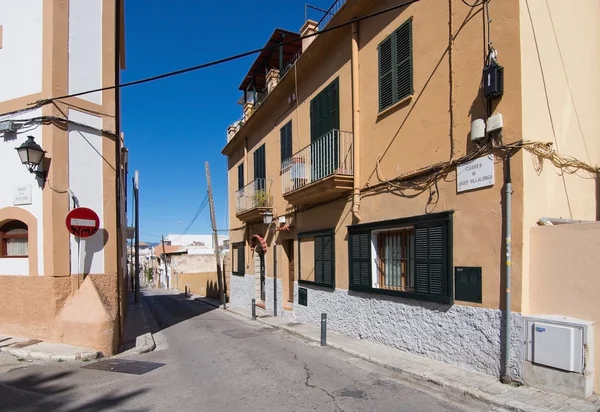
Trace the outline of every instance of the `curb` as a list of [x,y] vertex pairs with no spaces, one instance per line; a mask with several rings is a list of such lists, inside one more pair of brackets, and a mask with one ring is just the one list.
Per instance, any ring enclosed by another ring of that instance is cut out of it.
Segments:
[[[136,343],[135,347],[115,355],[112,357],[116,357],[141,354],[150,352],[155,350],[156,344],[152,332],[148,332],[144,334],[136,337]],[[140,294],[140,304],[141,308],[140,312],[143,324],[144,330],[150,331],[149,318],[153,316],[150,311],[145,302],[145,300],[142,294]]]
[[[433,372],[427,373],[420,373],[412,371],[392,365],[384,361],[356,351],[335,343],[328,342],[327,347],[338,350],[377,365],[412,378],[418,380],[433,384],[442,388],[449,389],[483,402],[492,406],[515,412],[530,412],[534,410],[517,401],[506,402],[499,400],[491,395],[477,389],[465,386],[455,381],[450,381],[435,375]],[[270,323],[257,316],[256,321],[260,323],[286,332],[313,342],[320,343],[319,339],[306,335],[291,328]],[[226,311],[236,316],[248,319],[244,314],[228,308]],[[219,307],[209,302],[203,301],[212,306]]]
[[75,353],[76,354],[66,354],[62,355],[32,350],[28,350],[24,348],[16,348],[4,347],[0,348],[0,352],[9,354],[22,359],[31,360],[53,361],[62,362],[74,362],[95,360],[101,357],[101,353],[92,351]]

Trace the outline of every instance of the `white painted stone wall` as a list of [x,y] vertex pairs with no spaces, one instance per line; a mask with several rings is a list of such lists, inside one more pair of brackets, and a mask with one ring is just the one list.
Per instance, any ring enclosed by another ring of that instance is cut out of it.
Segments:
[[43,0],[0,0],[0,23],[3,27],[3,43],[0,52],[0,102],[40,92],[42,91],[42,54],[43,44],[42,34]]
[[[71,253],[71,273],[101,274],[105,273],[104,266],[104,237],[103,230],[104,226],[103,211],[103,176],[102,137],[99,133],[92,130],[71,124],[68,125],[69,148],[69,187],[72,193],[76,198],[80,207],[86,207],[95,211],[100,218],[100,230],[83,242],[70,235]],[[68,119],[100,129],[102,128],[102,121],[100,117],[69,109]],[[69,208],[73,208],[73,203],[71,199]]]
[[[28,244],[30,251],[37,247],[38,255],[38,275],[44,275],[43,220],[43,207],[42,182],[29,172],[21,162],[15,148],[24,143],[30,135],[34,137],[36,142],[43,148],[44,144],[42,137],[42,126],[25,129],[21,129],[17,132],[0,134],[0,181],[0,208],[9,207],[14,207],[14,185],[31,185],[32,202],[28,205],[15,206],[26,210],[36,217],[38,230],[38,245]],[[29,275],[29,264],[28,259],[19,258],[13,259],[4,257],[0,262],[0,275],[20,275],[25,276]],[[16,120],[22,120],[41,116],[41,108],[15,116],[0,117],[0,121],[11,119]]]
[[[87,90],[102,88],[102,0],[70,0],[69,5],[69,93],[71,94]],[[80,96],[80,98],[102,105],[102,93],[98,92]]]
[[[327,313],[329,330],[353,337],[396,348],[407,352],[456,365],[460,367],[496,376],[501,375],[501,311],[456,305],[447,305],[378,295],[350,292],[346,290],[331,290],[315,287],[308,287],[307,306],[297,305],[297,287],[295,287],[294,319],[299,322],[320,326],[320,313]],[[512,315],[511,332],[511,376],[515,379],[522,380],[523,372],[523,320],[521,315],[517,313]]]
[[[265,293],[265,308],[268,314],[273,315],[273,305],[275,293],[274,287],[275,283],[273,278],[268,278],[267,276],[265,283],[266,290]],[[277,279],[276,283],[277,287],[277,312],[278,316],[282,316],[283,312],[283,284],[281,280]]]
[[235,307],[246,308],[251,308],[251,299],[255,299],[255,279],[254,275],[239,276],[229,273],[230,279],[230,305]]

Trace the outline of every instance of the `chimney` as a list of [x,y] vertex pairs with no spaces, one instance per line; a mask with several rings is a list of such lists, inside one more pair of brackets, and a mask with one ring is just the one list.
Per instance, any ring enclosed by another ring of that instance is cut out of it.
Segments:
[[266,76],[266,80],[268,93],[269,93],[274,89],[278,82],[279,78],[279,70],[275,69],[270,69]]
[[[312,20],[307,20],[300,30],[301,36],[305,36],[316,33],[318,30],[318,23]],[[305,52],[309,46],[316,37],[317,36],[313,36],[302,40],[302,52]]]
[[244,121],[247,121],[250,116],[251,116],[253,112],[254,104],[251,102],[246,102],[243,107],[243,117]]

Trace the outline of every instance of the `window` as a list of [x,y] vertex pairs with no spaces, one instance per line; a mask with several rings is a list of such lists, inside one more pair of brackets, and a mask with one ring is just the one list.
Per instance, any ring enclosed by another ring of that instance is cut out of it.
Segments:
[[349,230],[350,289],[383,294],[397,295],[410,298],[434,301],[442,303],[452,303],[453,298],[452,287],[451,218],[450,212],[433,215],[351,226]]
[[412,18],[403,24],[394,32],[378,45],[379,63],[379,110],[381,111],[408,96],[413,94],[413,73],[412,50]]
[[6,223],[0,227],[0,257],[10,258],[13,257],[28,257],[28,229],[26,223],[14,220]]
[[265,144],[264,144],[255,150],[253,155],[254,163],[254,179],[256,183],[255,190],[265,190],[266,186],[265,182],[266,176],[266,167],[265,148]]
[[238,190],[242,190],[244,187],[244,164],[243,162],[239,165],[238,166]]
[[232,258],[232,272],[234,275],[245,276],[245,246],[244,241],[240,243],[236,243],[231,246],[233,246],[232,251],[233,251]]
[[292,122],[290,121],[280,129],[281,163],[283,164],[285,160],[291,158],[292,154]]
[[[318,232],[302,233],[298,235],[298,243],[299,249],[298,253],[299,277],[298,281],[302,284],[313,284],[318,286],[331,287],[335,287],[335,263],[334,230],[327,230]],[[305,269],[303,275],[301,264],[302,260],[301,257],[302,250],[312,252],[313,256],[313,269]]]
[[311,136],[311,143],[323,136],[327,133],[334,129],[339,129],[339,79],[336,79],[323,90],[311,101],[310,106]]

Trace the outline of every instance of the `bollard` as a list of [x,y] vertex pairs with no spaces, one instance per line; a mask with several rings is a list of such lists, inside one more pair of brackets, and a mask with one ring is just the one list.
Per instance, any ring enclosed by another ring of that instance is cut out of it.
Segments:
[[254,299],[252,299],[252,320],[256,320],[256,300]]
[[185,297],[188,297],[188,293],[187,286],[186,284],[184,288],[184,293]]
[[326,338],[327,320],[327,315],[326,313],[322,313],[321,316],[321,346],[326,346]]

